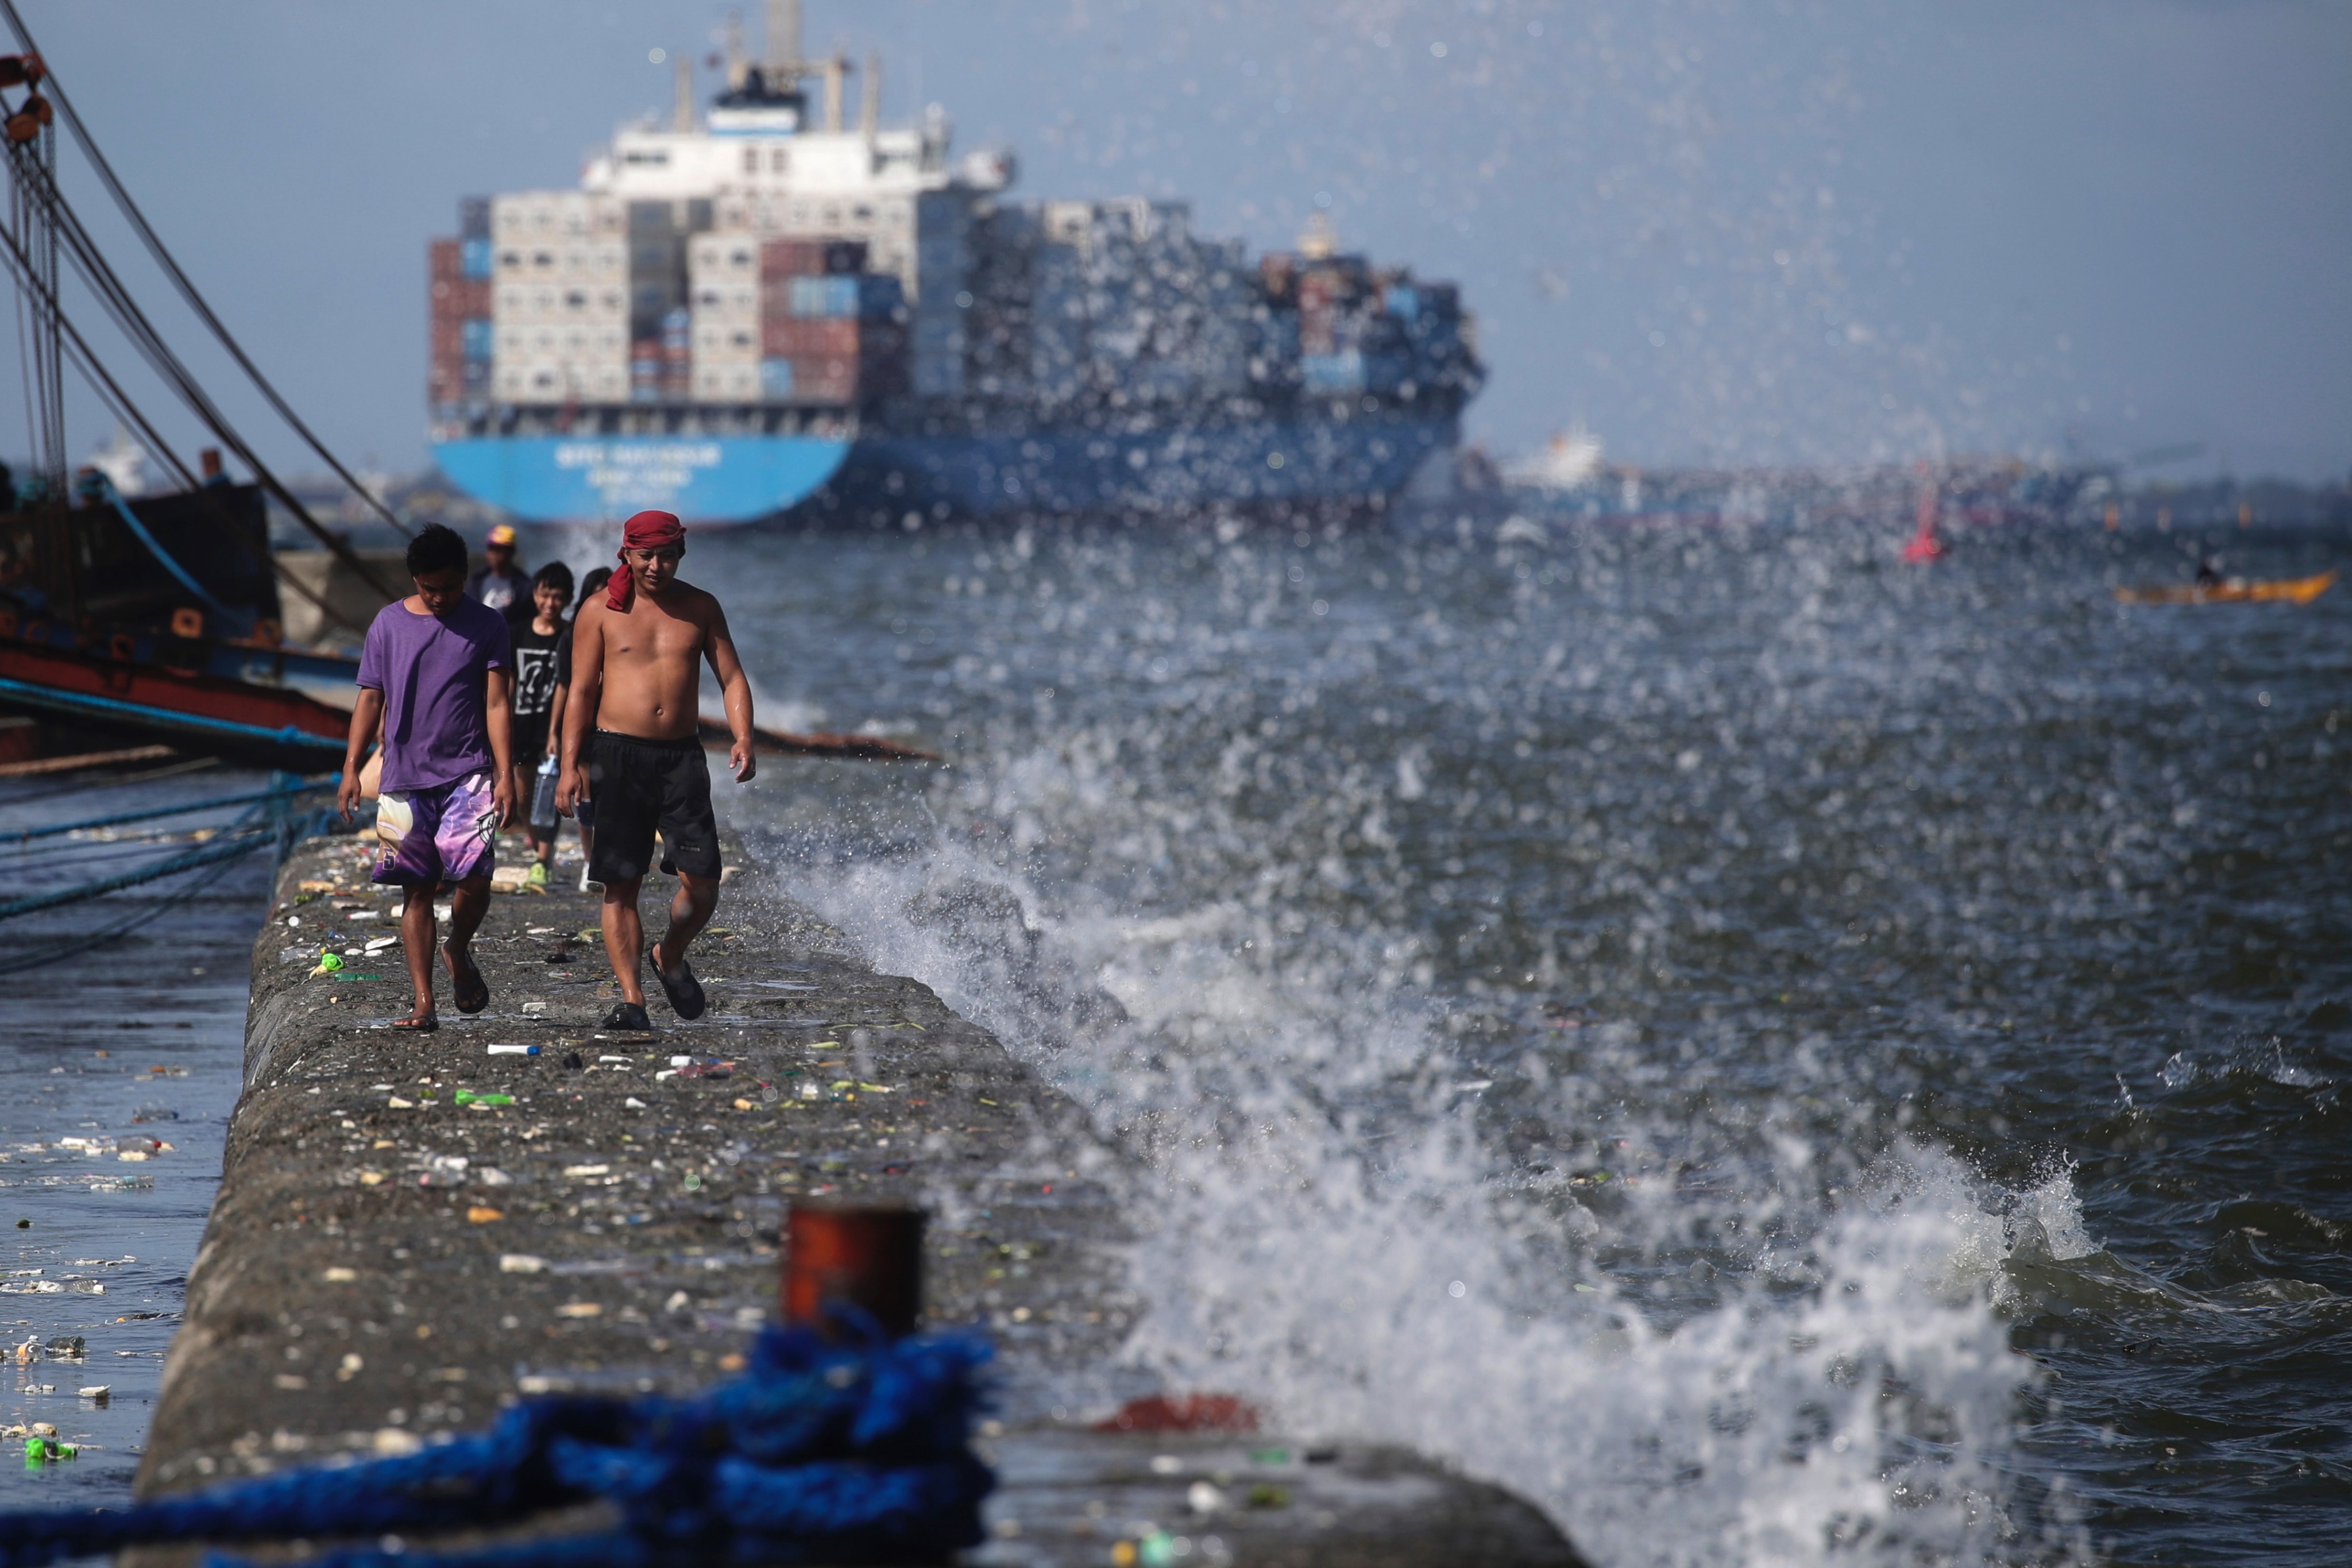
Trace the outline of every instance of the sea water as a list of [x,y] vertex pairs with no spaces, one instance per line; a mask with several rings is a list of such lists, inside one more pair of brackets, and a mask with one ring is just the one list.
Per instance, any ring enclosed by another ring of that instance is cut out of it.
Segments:
[[1127,1352],[1181,1388],[1246,1393],[1286,1429],[1394,1437],[1521,1489],[1602,1564],[2045,1562],[2319,1563],[2336,1558],[2352,1503],[2340,1441],[2352,1405],[2342,1080],[2352,1068],[2352,602],[2337,592],[2306,609],[2124,607],[2116,584],[2181,581],[2205,549],[2255,576],[2318,570],[2345,553],[2336,533],[1977,529],[1925,567],[1898,561],[1909,519],[1632,532],[1549,515],[1436,510],[1350,530],[1092,523],[698,539],[685,574],[721,585],[772,714],[799,724],[902,726],[949,752],[943,772],[784,763],[724,804],[804,897],[884,967],[920,977],[1086,1103],[1144,1163],[1126,1179],[1147,1231],[1131,1266],[1152,1306]]
[[[267,850],[246,860],[0,924],[0,965],[89,936],[131,915],[151,916],[136,931],[89,952],[0,976],[0,1430],[45,1425],[79,1450],[74,1459],[26,1466],[21,1437],[0,1451],[0,1510],[115,1504],[128,1497],[221,1164],[229,1112],[238,1093],[250,952],[271,887]],[[0,782],[0,833],[252,793],[268,786],[266,775],[183,763]],[[0,882],[11,897],[73,887],[186,850],[190,833],[230,820],[235,808],[0,847]]]
[[[1083,1102],[1134,1159],[1109,1166],[1144,1229],[1129,1264],[1151,1306],[1124,1353],[1179,1388],[1244,1393],[1286,1430],[1394,1437],[1522,1490],[1603,1565],[2029,1562],[2323,1563],[2337,1560],[2352,1486],[2343,1456],[2352,1317],[2342,1084],[2352,1068],[2351,605],[2126,608],[2114,584],[2183,579],[2200,551],[2226,547],[2233,573],[2290,575],[2341,560],[2341,532],[1969,531],[1932,565],[1896,560],[1909,521],[1626,531],[1552,516],[1438,509],[1341,530],[1118,521],[693,536],[683,575],[721,591],[771,723],[895,732],[943,749],[945,768],[768,759],[751,786],[717,785],[722,812],[782,878],[883,967],[920,977]],[[120,994],[49,1002],[7,1126],[20,1142],[125,1120],[146,1061],[95,1058],[102,1024],[184,1022],[184,1119],[216,1118],[234,1087],[234,1001],[207,956],[239,963],[264,893],[225,884],[214,922],[134,938],[94,968]],[[200,1201],[153,1193],[13,1188],[7,1197],[76,1207],[19,1242],[26,1268],[127,1252],[184,1268]],[[608,542],[548,532],[526,546],[590,564]],[[197,1136],[173,1173],[217,1160]]]

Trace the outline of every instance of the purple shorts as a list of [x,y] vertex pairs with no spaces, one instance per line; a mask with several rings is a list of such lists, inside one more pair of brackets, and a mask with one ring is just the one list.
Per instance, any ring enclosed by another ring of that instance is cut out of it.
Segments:
[[382,849],[371,879],[377,884],[431,887],[488,875],[493,866],[497,814],[492,774],[485,771],[443,785],[410,791],[387,792],[379,798],[375,827]]

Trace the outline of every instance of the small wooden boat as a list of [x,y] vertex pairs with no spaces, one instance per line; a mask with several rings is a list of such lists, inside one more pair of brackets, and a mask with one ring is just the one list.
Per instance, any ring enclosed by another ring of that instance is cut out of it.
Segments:
[[2296,579],[2253,581],[2233,578],[2216,583],[2115,589],[2118,602],[2134,605],[2161,605],[2283,602],[2297,605],[2308,605],[2336,583],[2339,573],[2334,570]]
[[[847,760],[891,760],[937,762],[942,760],[937,752],[873,735],[833,732],[793,732],[754,725],[754,750],[764,753],[826,757]],[[725,724],[704,717],[699,721],[700,739],[706,748],[724,751],[732,745],[732,735]]]
[[0,624],[0,710],[27,712],[170,745],[177,750],[309,773],[338,766],[350,724],[350,715],[288,685],[245,680],[207,668],[219,647],[191,640],[184,662],[170,657],[180,649],[150,649],[145,639],[118,633],[115,647],[102,652],[26,637],[47,628]]

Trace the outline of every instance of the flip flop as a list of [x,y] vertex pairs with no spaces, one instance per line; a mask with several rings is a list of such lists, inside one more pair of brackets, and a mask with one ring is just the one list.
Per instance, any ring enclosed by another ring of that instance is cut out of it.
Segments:
[[657,958],[648,953],[648,960],[658,983],[674,1011],[680,1019],[690,1021],[702,1016],[708,1005],[704,992],[687,962],[681,958],[678,978],[675,981],[663,970]]
[[437,1016],[429,1015],[421,1018],[406,1017],[394,1019],[389,1026],[393,1030],[403,1032],[427,1033],[437,1032],[438,1025]]
[[468,952],[462,954],[464,961],[462,971],[455,960],[450,960],[445,947],[445,960],[448,962],[453,982],[453,1000],[460,1014],[471,1015],[480,1013],[488,1005],[490,995],[487,982]]
[[604,1019],[602,1027],[613,1031],[651,1033],[653,1028],[648,1014],[643,1005],[622,1002],[614,1005]]

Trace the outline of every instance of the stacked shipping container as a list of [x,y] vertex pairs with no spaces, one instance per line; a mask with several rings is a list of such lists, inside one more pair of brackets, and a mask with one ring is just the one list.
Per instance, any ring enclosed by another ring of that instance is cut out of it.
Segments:
[[1237,245],[1195,238],[1183,205],[1143,201],[972,205],[959,191],[918,196],[914,299],[897,274],[873,271],[866,240],[774,234],[777,205],[622,200],[592,193],[531,193],[467,203],[461,237],[434,243],[432,403],[448,410],[488,402],[872,407],[887,398],[978,399],[1035,410],[1216,404],[1223,399],[1412,397],[1475,374],[1475,352],[1454,291],[1332,251],[1322,234],[1299,255],[1266,255],[1253,269]]
[[1374,273],[1360,256],[1271,254],[1260,258],[1259,285],[1267,313],[1260,333],[1265,358],[1273,364],[1296,363],[1296,384],[1311,395],[1343,397],[1368,393],[1386,395],[1404,392],[1416,379],[1468,372],[1472,358],[1454,287],[1416,283],[1404,272]]
[[618,202],[584,193],[526,193],[464,205],[465,236],[431,242],[432,405],[454,412],[467,404],[677,404],[857,405],[908,388],[908,311],[898,278],[868,272],[866,242],[823,238],[761,239],[750,230],[714,231],[712,203]]
[[503,195],[489,204],[488,249],[491,270],[495,364],[491,383],[498,401],[508,403],[622,402],[628,391],[629,257],[622,213],[613,203],[577,192]]
[[959,291],[966,392],[983,398],[1052,409],[1104,401],[1120,406],[1213,402],[1247,391],[1251,283],[1236,247],[1195,237],[1182,205],[1137,201],[997,205],[971,225],[967,246],[972,266]]
[[863,242],[786,238],[768,241],[760,249],[760,395],[768,402],[857,405],[905,389],[908,379],[906,308],[903,288],[895,275],[866,273],[866,247]]
[[[493,345],[490,243],[487,233],[432,240],[428,250],[430,343],[428,401],[438,408],[485,401],[490,390]],[[486,209],[479,214],[485,231],[488,216]]]
[[688,274],[692,312],[692,400],[707,404],[748,404],[761,401],[761,322],[760,247],[749,233],[697,234],[688,244]]

